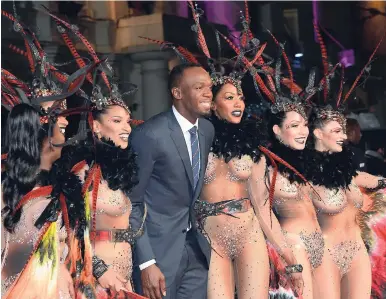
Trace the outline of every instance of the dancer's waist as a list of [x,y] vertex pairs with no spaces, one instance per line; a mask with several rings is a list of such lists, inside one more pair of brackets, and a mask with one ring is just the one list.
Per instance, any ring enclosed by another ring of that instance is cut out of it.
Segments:
[[215,216],[221,214],[228,214],[232,215],[238,213],[244,213],[248,211],[252,206],[251,201],[247,198],[242,198],[238,199],[233,199],[214,203],[210,203],[206,201],[197,200],[194,207],[197,217],[204,218],[210,216]]
[[138,234],[130,229],[122,229],[100,230],[95,230],[90,232],[90,240],[93,241],[108,241],[116,243],[117,242],[126,242],[133,245],[135,241],[135,238],[138,237]]

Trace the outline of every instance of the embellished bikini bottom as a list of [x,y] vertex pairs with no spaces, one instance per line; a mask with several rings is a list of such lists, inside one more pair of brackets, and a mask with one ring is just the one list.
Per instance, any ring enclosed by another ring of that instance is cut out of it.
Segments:
[[361,242],[352,240],[344,241],[334,245],[331,249],[328,249],[333,261],[339,269],[342,277],[349,271],[352,262],[354,258],[361,249],[362,247]]
[[257,242],[261,237],[261,233],[257,219],[252,208],[251,201],[247,198],[229,200],[216,203],[210,203],[203,201],[196,201],[194,209],[196,213],[198,227],[207,238],[210,243],[213,250],[222,257],[227,257],[234,260],[243,250],[245,246],[249,243]]
[[314,269],[320,266],[322,262],[324,254],[325,244],[323,236],[321,232],[316,231],[309,233],[302,231],[298,234],[290,233],[284,230],[284,233],[287,238],[291,236],[296,236],[296,239],[299,238],[303,245],[306,252],[308,256],[308,259],[313,270]]

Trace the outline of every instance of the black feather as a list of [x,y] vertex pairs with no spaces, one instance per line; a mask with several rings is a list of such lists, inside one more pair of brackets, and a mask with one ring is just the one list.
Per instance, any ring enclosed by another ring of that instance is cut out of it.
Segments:
[[357,175],[357,170],[355,165],[353,162],[353,152],[345,146],[342,151],[343,152],[335,153],[320,152],[312,149],[306,149],[305,152],[306,163],[307,167],[304,173],[306,179],[315,185],[324,186],[329,189],[342,188],[347,189],[351,183],[352,179]]
[[231,159],[236,157],[240,158],[244,155],[249,155],[256,164],[259,161],[261,156],[261,153],[258,147],[261,145],[266,146],[267,142],[267,129],[264,123],[257,119],[243,117],[239,124],[233,124],[219,119],[215,116],[213,116],[209,119],[215,127],[215,135],[212,146],[211,151],[219,157],[223,157],[227,164]]

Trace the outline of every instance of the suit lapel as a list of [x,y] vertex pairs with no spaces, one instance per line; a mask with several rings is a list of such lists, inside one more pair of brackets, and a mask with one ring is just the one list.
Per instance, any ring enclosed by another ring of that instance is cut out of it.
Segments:
[[193,173],[190,159],[187,147],[183,133],[172,111],[170,111],[169,122],[169,127],[171,130],[171,137],[177,149],[184,166],[186,172],[188,176],[191,185],[193,188]]

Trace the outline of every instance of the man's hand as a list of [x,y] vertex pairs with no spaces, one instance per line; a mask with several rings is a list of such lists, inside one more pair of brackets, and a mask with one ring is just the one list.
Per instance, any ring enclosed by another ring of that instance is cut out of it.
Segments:
[[141,273],[142,289],[145,297],[152,299],[162,299],[162,296],[166,296],[166,287],[165,278],[163,274],[159,268],[154,264],[142,270]]

